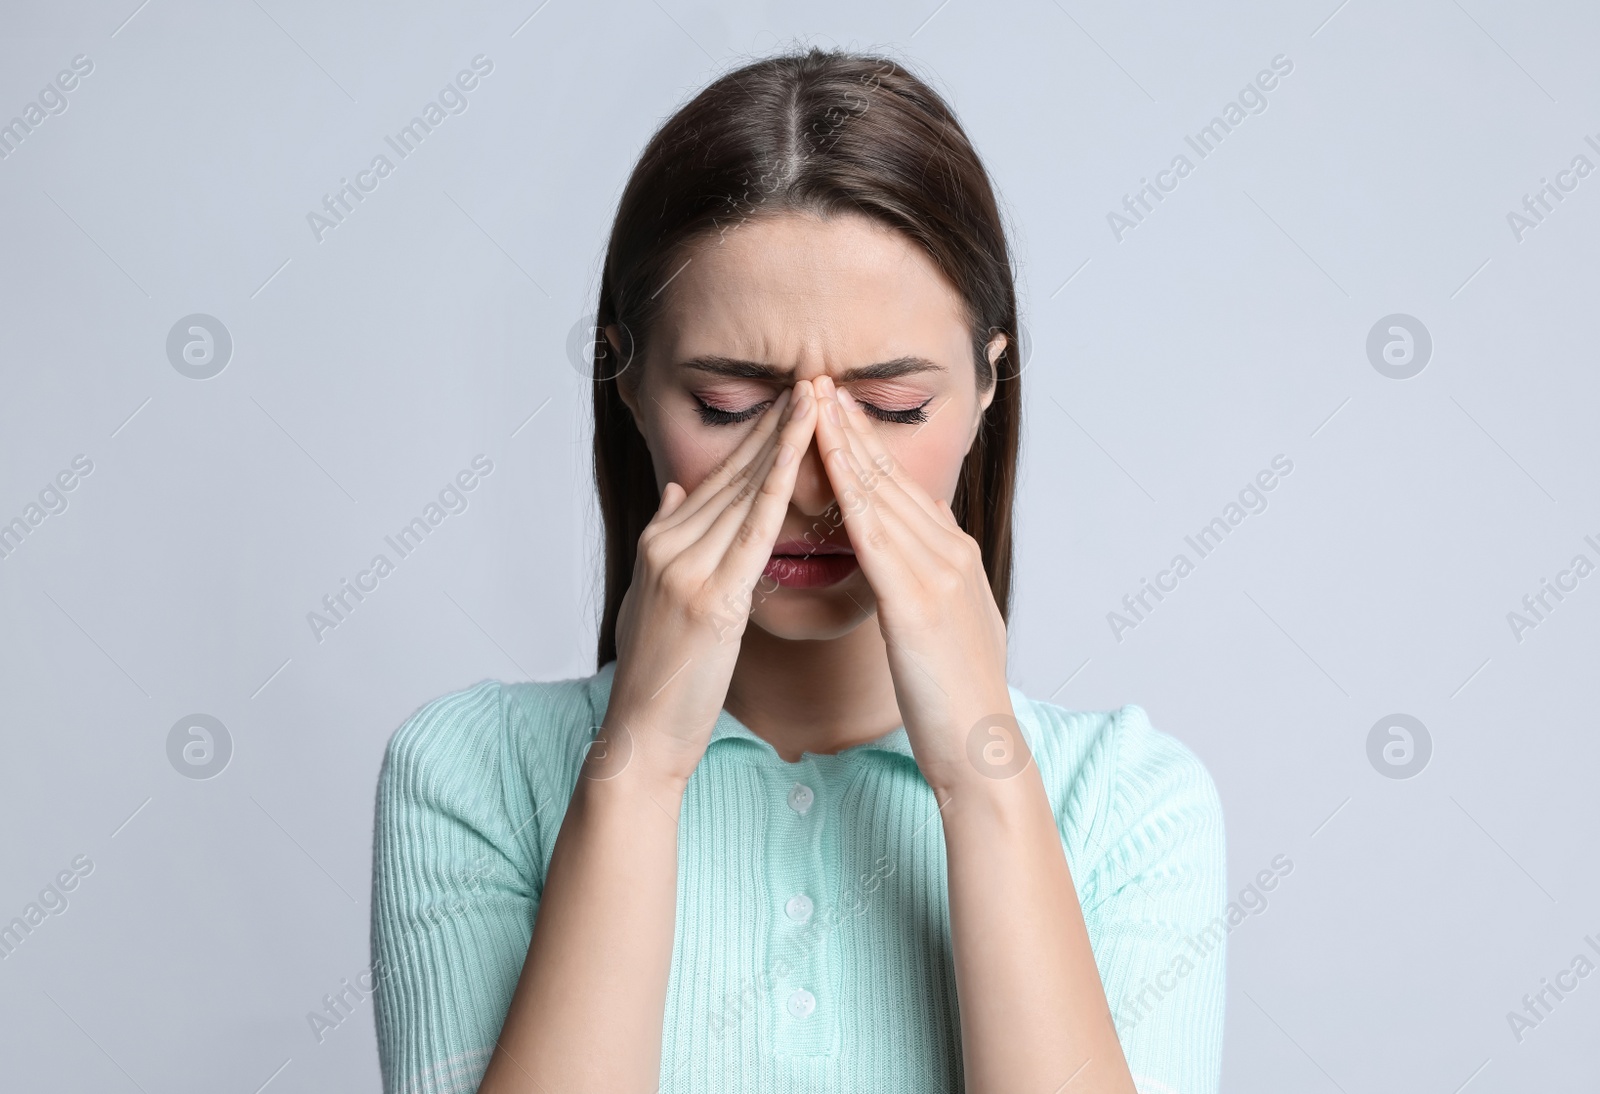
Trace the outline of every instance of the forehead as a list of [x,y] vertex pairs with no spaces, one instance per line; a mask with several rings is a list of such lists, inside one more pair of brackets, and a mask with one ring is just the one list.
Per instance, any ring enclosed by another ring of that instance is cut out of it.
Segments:
[[960,294],[921,247],[905,235],[860,214],[844,213],[825,218],[807,212],[762,215],[725,225],[723,231],[700,239],[673,267],[657,329],[656,342],[676,360],[704,354],[721,354],[786,364],[812,360],[843,364],[918,355],[948,363],[970,353],[966,313]]

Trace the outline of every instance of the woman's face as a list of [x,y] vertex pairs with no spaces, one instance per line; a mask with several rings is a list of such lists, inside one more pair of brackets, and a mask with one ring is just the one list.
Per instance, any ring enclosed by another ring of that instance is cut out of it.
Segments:
[[[862,215],[775,214],[751,218],[695,245],[667,286],[663,308],[633,382],[620,387],[652,455],[659,490],[672,480],[691,492],[739,442],[774,398],[797,381],[828,376],[860,401],[883,445],[909,477],[935,499],[953,500],[959,473],[995,387],[979,395],[962,297],[919,246],[907,237]],[[846,633],[875,612],[875,597],[859,568],[850,567],[844,577],[824,585],[761,578],[753,589],[751,622],[779,638],[826,639]],[[814,440],[803,457],[778,543],[851,546],[835,496]],[[991,363],[1004,351],[1005,336],[998,336],[988,347]]]

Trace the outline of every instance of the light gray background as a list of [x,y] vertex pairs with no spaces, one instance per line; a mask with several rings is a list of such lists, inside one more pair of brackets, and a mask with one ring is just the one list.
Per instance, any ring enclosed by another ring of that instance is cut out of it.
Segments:
[[[5,748],[0,770],[0,923],[17,915],[78,854],[95,863],[70,899],[0,964],[0,1015],[7,1087],[80,1091],[377,1090],[370,1001],[318,1043],[306,1015],[368,965],[372,791],[387,737],[422,702],[477,681],[588,675],[598,601],[586,383],[567,361],[567,334],[590,307],[608,219],[634,157],[659,120],[718,72],[799,39],[890,51],[948,93],[994,175],[1012,225],[1030,334],[1011,679],[1032,696],[1091,710],[1134,702],[1206,760],[1225,801],[1232,891],[1284,853],[1295,863],[1268,904],[1231,934],[1224,1089],[1237,1092],[1577,1090],[1600,1066],[1600,976],[1588,978],[1519,1044],[1505,1016],[1600,935],[1594,669],[1600,575],[1590,575],[1519,642],[1506,616],[1597,538],[1593,308],[1600,177],[1590,177],[1519,242],[1505,216],[1600,134],[1600,19],[1591,5],[1500,0],[1097,5],[1076,1],[767,4],[514,2],[456,5],[122,2],[4,6],[0,122],[18,112],[79,53],[95,71],[0,167],[0,520],[10,521],[80,453],[95,469],[0,567]],[[495,68],[454,115],[319,244],[305,217],[480,52]],[[319,643],[305,618],[481,452],[495,469],[422,546]],[[1228,540],[1120,642],[1105,618],[1281,452],[1295,468]],[[168,330],[196,311],[226,324],[235,353],[214,380],[185,379],[167,361]],[[235,754],[215,779],[182,778],[165,751],[173,723],[200,711],[226,725]],[[1368,330],[1395,311],[1425,323],[1435,352],[1414,379],[1386,379],[1367,360]],[[1434,752],[1415,778],[1389,779],[1367,757],[1368,730],[1393,712],[1421,719]],[[1295,68],[1208,159],[1184,144],[1279,53]],[[1196,170],[1119,243],[1105,218],[1127,192],[1187,151]]]

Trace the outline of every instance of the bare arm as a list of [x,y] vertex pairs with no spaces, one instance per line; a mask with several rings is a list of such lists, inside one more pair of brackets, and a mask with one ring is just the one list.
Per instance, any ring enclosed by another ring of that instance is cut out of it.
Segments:
[[875,591],[897,699],[919,767],[938,798],[947,847],[948,888],[966,1087],[969,1094],[1136,1094],[1111,1017],[1048,796],[1017,725],[1006,682],[1006,629],[990,587],[979,546],[956,522],[947,500],[931,498],[896,462],[855,402],[825,378],[818,382],[818,443],[864,572]]
[[481,1094],[518,1094],[525,1091],[654,1090],[658,1083],[664,1003],[673,945],[677,871],[677,821],[684,781],[633,763],[605,777],[586,764],[558,835],[526,961],[496,1048],[479,1090]]
[[814,403],[805,381],[777,400],[731,456],[688,495],[674,482],[664,489],[661,509],[641,536],[636,568],[618,620],[618,656],[610,703],[558,834],[524,967],[478,1094],[648,1094],[658,1088],[665,1002],[674,938],[677,876],[677,822],[686,783],[703,753],[726,696],[755,587],[787,511],[801,454],[810,442]]
[[[952,943],[959,1000],[967,1090],[975,1094],[1006,1091],[1018,1094],[1132,1094],[1134,1087],[1104,993],[1080,905],[1038,766],[1031,763],[1010,778],[991,778],[975,770],[953,783],[936,787],[946,841]],[[1026,744],[1016,735],[1010,744],[1026,753]],[[996,709],[1010,710],[1009,697]]]

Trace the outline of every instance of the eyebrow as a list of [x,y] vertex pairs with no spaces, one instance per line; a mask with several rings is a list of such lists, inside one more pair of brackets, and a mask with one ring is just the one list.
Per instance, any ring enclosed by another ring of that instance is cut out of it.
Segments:
[[[680,367],[736,378],[788,382],[794,382],[794,370],[783,370],[768,364],[713,355],[690,358],[680,363]],[[904,356],[891,360],[849,369],[836,378],[836,383],[849,383],[854,381],[891,379],[916,373],[946,371],[944,367],[924,358],[912,356]]]

